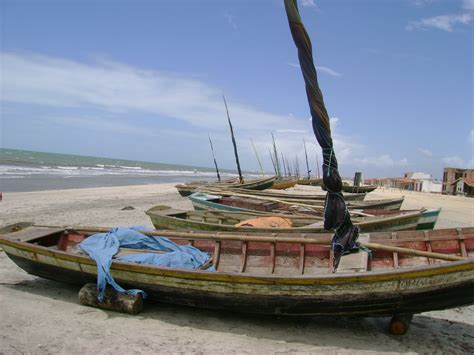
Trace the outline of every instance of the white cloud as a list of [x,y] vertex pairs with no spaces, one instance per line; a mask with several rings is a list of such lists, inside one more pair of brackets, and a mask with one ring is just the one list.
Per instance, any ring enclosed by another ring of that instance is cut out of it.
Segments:
[[474,157],[472,157],[470,161],[468,163],[467,167],[471,169],[473,169],[474,167]]
[[337,117],[330,117],[330,122],[331,130],[335,130],[333,129],[338,125],[339,121],[339,118]]
[[307,130],[295,129],[277,129],[276,132],[281,133],[288,133],[301,134],[305,134],[309,132]]
[[[163,72],[138,69],[123,64],[106,61],[90,65],[68,60],[36,55],[22,55],[3,52],[0,56],[3,75],[0,86],[2,93],[1,101],[35,104],[54,107],[85,108],[93,108],[115,113],[138,112],[154,114],[169,119],[176,119],[203,128],[225,127],[225,109],[223,104],[221,91],[201,81]],[[249,130],[258,129],[267,129],[267,127],[292,128],[304,127],[305,123],[301,120],[283,115],[272,114],[228,99],[230,113],[235,125]]]
[[342,76],[342,73],[336,71],[328,67],[322,66],[317,66],[316,69],[321,72],[323,72],[332,76],[334,76],[338,77]]
[[[213,133],[213,141],[224,156],[232,156],[229,140],[225,109],[222,100],[222,91],[202,81],[160,71],[145,70],[110,61],[88,64],[57,58],[29,54],[3,53],[0,59],[2,63],[1,100],[7,102],[42,105],[44,109],[50,106],[50,112],[41,116],[41,120],[48,120],[60,125],[105,132],[131,133],[136,136],[158,138],[165,134],[192,137],[195,146],[201,145],[200,140],[207,139],[207,132]],[[254,162],[254,153],[250,144],[243,143],[252,137],[260,154],[268,155],[268,149],[271,145],[270,127],[275,133],[279,151],[294,162],[296,156],[304,157],[303,137],[306,141],[310,164],[315,167],[317,154],[321,165],[321,150],[316,141],[307,118],[298,118],[291,115],[277,115],[228,98],[229,108],[234,127],[242,161]],[[403,164],[404,160],[397,160],[382,152],[372,158],[370,147],[359,143],[352,137],[340,135],[338,131],[341,120],[337,117],[332,117],[331,122],[333,138],[337,156],[341,167],[348,166],[354,167],[361,163],[367,166],[395,166]],[[177,129],[172,121],[178,121],[187,124]],[[131,117],[146,117],[146,120],[137,121]]]
[[155,137],[158,136],[157,132],[151,130],[147,127],[141,127],[135,124],[108,118],[95,116],[47,116],[38,118],[57,124],[82,128],[105,132],[111,132],[143,135]]
[[72,127],[83,128],[100,132],[117,133],[121,133],[131,135],[137,135],[141,137],[152,137],[157,138],[169,135],[191,138],[199,138],[203,136],[200,132],[179,130],[166,128],[156,127],[148,125],[138,125],[131,120],[108,117],[96,116],[59,116],[49,115],[44,117],[40,116],[36,118],[39,119],[56,124]]
[[223,15],[225,19],[231,27],[235,30],[239,29],[235,21],[235,16],[230,13],[231,12],[225,11],[223,14]]
[[408,160],[405,158],[398,160],[393,159],[390,155],[384,154],[383,155],[370,157],[356,158],[354,160],[355,163],[359,165],[368,166],[385,167],[404,166],[408,164]]
[[442,161],[449,167],[461,168],[465,166],[466,164],[462,158],[458,156],[454,155],[456,156],[452,156],[444,157],[443,156]]
[[469,13],[463,13],[465,14],[442,15],[428,18],[424,18],[418,21],[411,22],[406,28],[408,30],[425,29],[434,28],[448,32],[452,32],[454,27],[457,25],[468,25],[472,20],[472,15]]
[[301,6],[306,7],[312,7],[316,8],[317,7],[314,0],[302,0],[300,1],[301,5]]
[[464,0],[463,3],[463,8],[467,10],[474,10],[474,0]]
[[[338,72],[335,70],[325,66],[316,66],[316,70],[319,72],[320,72],[333,76],[337,77],[341,77],[342,75],[342,73]],[[300,69],[301,68],[299,64],[289,62],[291,63],[288,63],[289,66]]]
[[433,155],[433,154],[430,150],[423,148],[418,148],[418,151],[424,155],[428,157],[432,157]]
[[435,2],[437,0],[412,0],[412,3],[417,6],[422,6],[429,5]]
[[468,139],[470,143],[474,145],[474,129],[472,129],[469,134],[469,135]]

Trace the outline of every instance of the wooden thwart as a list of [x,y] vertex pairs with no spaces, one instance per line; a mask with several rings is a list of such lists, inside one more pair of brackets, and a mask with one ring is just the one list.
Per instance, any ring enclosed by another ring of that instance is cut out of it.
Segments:
[[42,227],[33,226],[26,228],[19,231],[8,234],[4,234],[5,237],[13,239],[18,241],[25,242],[30,242],[37,239],[58,233],[63,232],[64,228],[54,228]]
[[[361,272],[367,271],[368,267],[368,253],[364,251],[358,251],[360,252],[347,254],[341,257],[337,268],[336,273]],[[365,234],[361,234],[358,239],[360,243],[366,243],[370,240],[369,235]]]

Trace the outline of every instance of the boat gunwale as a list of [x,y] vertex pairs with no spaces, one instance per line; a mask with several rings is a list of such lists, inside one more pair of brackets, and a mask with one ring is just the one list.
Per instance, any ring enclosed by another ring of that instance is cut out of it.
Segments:
[[[404,201],[404,196],[400,198],[353,201],[347,201],[347,205],[350,210],[363,209],[378,209],[374,207],[385,207],[394,205],[398,207],[393,210],[399,210]],[[186,197],[194,203],[206,203],[226,206],[221,208],[213,208],[216,209],[225,209],[225,207],[233,207],[234,211],[243,211],[252,212],[253,210],[246,208],[225,205],[221,203],[212,201],[214,200],[223,198],[225,196],[216,192],[211,193],[202,191],[198,191]],[[308,205],[308,207],[315,209],[323,210],[325,206],[317,204],[322,202],[323,200],[315,201],[317,200],[310,200],[302,202],[294,202],[278,199],[278,202],[289,205],[294,204]],[[267,198],[264,196],[254,196],[247,194],[238,194],[244,198],[254,198],[258,200],[267,201],[271,202],[275,200],[271,197]]]
[[[228,225],[199,221],[195,221],[188,218],[190,213],[199,214],[199,210],[184,211],[171,214],[159,213],[162,212],[166,212],[166,210],[158,211],[152,211],[153,207],[145,212],[150,218],[160,215],[156,218],[166,218],[170,220],[178,220],[204,227],[204,226],[226,228],[233,231],[252,232],[257,232],[269,233],[273,232],[286,233],[315,233],[317,231],[326,232],[323,226],[319,227],[311,227],[307,226],[283,228],[259,227],[253,227],[245,226],[237,227],[232,225]],[[355,224],[360,227],[376,225],[380,223],[394,223],[401,220],[411,219],[417,217],[421,217],[422,211],[415,210],[417,211],[401,212],[398,214],[377,216],[369,217],[373,220],[364,220]],[[277,214],[270,214],[258,215],[255,217],[279,217],[293,219],[293,215]],[[308,217],[302,216],[298,216],[294,219],[312,219],[310,214]],[[226,213],[226,211],[212,210],[216,215],[220,213]],[[186,214],[186,218],[181,218],[174,216],[178,214]],[[314,220],[323,221],[316,216],[315,216]],[[237,211],[232,211],[235,213],[240,213]],[[379,223],[374,223],[375,221]]]
[[[326,193],[316,194],[302,194],[290,192],[278,192],[279,190],[274,191],[260,190],[255,190],[245,191],[246,189],[231,186],[229,190],[225,190],[221,187],[213,188],[207,187],[203,187],[203,190],[208,190],[210,194],[225,195],[232,195],[233,193],[246,194],[252,196],[272,197],[274,198],[295,200],[299,199],[304,200],[324,200],[326,197]],[[355,193],[353,194],[349,194],[349,198],[352,197],[364,197],[368,194],[364,193]],[[350,200],[353,201],[366,201],[363,199],[361,200]],[[347,197],[345,193],[343,197]]]
[[[179,269],[160,266],[137,264],[113,260],[111,270],[117,270],[151,274],[158,276],[172,277],[188,279],[199,279],[205,281],[215,281],[260,284],[285,284],[296,285],[333,284],[333,285],[358,282],[367,283],[427,277],[437,275],[474,270],[474,258],[465,260],[445,262],[435,265],[413,266],[395,269],[371,271],[367,271],[363,273],[354,272],[337,274],[305,275],[294,275],[290,274],[282,275],[267,275],[248,273],[229,272]],[[53,250],[47,247],[26,242],[16,241],[0,235],[0,245],[4,245],[29,252],[36,253],[78,263],[97,266],[94,260],[85,255],[80,255],[58,250]],[[70,229],[64,229],[63,233]],[[187,236],[182,239],[189,239]]]

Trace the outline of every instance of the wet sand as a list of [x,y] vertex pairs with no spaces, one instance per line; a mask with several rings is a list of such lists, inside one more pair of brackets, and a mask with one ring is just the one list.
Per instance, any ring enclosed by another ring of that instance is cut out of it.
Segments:
[[[259,353],[293,352],[304,353],[367,353],[384,352],[429,353],[433,352],[474,353],[474,306],[420,314],[414,317],[408,334],[402,337],[390,336],[387,331],[389,318],[305,317],[266,317],[205,310],[155,303],[146,303],[144,312],[137,317],[82,306],[76,301],[79,287],[66,285],[28,275],[0,252],[0,353],[154,353],[158,352]],[[12,193],[4,193],[0,208],[0,225],[24,221],[32,221],[38,224],[53,225],[92,225],[101,226],[152,225],[143,211],[159,203],[176,208],[191,208],[191,203],[178,195],[172,184]],[[405,196],[404,209],[426,207],[443,207],[436,228],[474,226],[474,199],[421,193],[379,189],[368,195],[369,199]],[[121,210],[127,206],[134,206],[133,210]]]

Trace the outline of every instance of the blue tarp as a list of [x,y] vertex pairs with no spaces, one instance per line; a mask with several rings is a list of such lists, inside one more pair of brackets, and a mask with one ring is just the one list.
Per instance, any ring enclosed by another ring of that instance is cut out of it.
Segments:
[[[117,260],[145,264],[164,266],[173,268],[196,269],[202,266],[209,260],[210,256],[206,253],[190,245],[180,246],[164,237],[147,236],[139,232],[139,230],[145,230],[145,227],[135,227],[125,228],[120,227],[111,229],[108,233],[101,233],[90,236],[80,243],[80,248],[96,262],[98,270],[97,281],[97,285],[99,293],[98,298],[102,302],[107,282],[119,292],[131,294],[142,293],[145,298],[146,296],[145,292],[137,289],[125,290],[115,282],[110,273],[110,268],[113,257],[119,252],[120,247],[134,249],[145,249],[164,252],[164,254],[150,253],[140,253],[114,258]],[[213,267],[206,270],[214,271]]]

